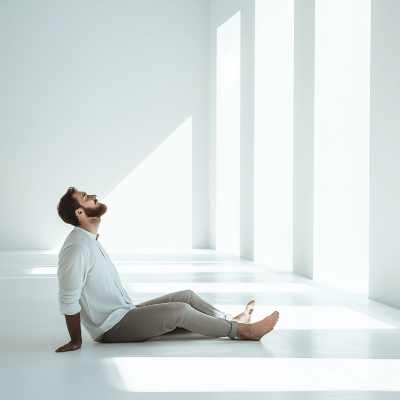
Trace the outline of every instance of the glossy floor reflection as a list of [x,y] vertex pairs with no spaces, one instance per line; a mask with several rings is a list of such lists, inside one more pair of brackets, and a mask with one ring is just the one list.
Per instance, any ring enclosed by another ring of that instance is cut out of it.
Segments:
[[[203,357],[117,357],[111,359],[115,366],[122,380],[124,389],[133,392],[229,392],[294,391],[333,391],[356,390],[381,390],[400,391],[400,360],[353,360],[310,358],[249,358],[243,357],[235,358],[213,357],[211,363],[209,358]],[[157,385],[152,384],[153,374],[158,377]],[[228,374],[221,379],[221,371],[230,370]],[[232,368],[232,365],[240,365],[240,368]],[[242,372],[251,370],[251,375]],[[181,370],[182,365],[186,366]],[[152,370],[152,374],[147,373]],[[202,379],[197,378],[202,375]]]
[[167,253],[143,251],[110,254],[135,304],[172,291],[191,289],[223,311],[237,315],[252,298],[257,302],[253,320],[258,321],[275,310],[280,311],[281,318],[275,330],[258,342],[207,337],[178,328],[174,331],[142,343],[102,344],[93,342],[83,329],[83,349],[69,353],[54,353],[55,349],[69,340],[63,316],[59,313],[57,298],[58,287],[56,272],[57,255],[50,252],[0,253],[1,344],[0,371],[1,399],[160,399],[297,399],[400,399],[400,310],[372,301],[364,296],[344,291],[283,271],[275,270],[253,262],[210,250],[172,251]]

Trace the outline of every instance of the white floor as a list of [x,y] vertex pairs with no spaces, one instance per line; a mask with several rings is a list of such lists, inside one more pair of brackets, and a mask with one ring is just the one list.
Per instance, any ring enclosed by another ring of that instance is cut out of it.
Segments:
[[252,298],[257,301],[254,322],[276,310],[280,312],[281,317],[275,330],[258,342],[206,337],[180,329],[142,343],[120,344],[95,344],[83,330],[83,346],[78,352],[56,353],[54,349],[70,341],[64,319],[59,312],[57,299],[56,254],[38,252],[0,253],[0,298],[1,302],[0,355],[0,396],[1,400],[18,399],[62,400],[67,399],[163,399],[297,399],[400,399],[400,310],[369,300],[364,296],[336,289],[287,272],[272,269],[246,260],[209,250],[170,252],[136,252],[111,255],[135,304],[174,291],[191,289],[223,311],[237,315]]

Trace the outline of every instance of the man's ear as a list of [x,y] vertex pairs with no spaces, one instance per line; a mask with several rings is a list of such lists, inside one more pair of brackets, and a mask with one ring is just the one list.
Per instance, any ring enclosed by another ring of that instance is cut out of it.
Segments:
[[79,208],[75,210],[75,214],[78,218],[82,216],[83,212],[82,208]]

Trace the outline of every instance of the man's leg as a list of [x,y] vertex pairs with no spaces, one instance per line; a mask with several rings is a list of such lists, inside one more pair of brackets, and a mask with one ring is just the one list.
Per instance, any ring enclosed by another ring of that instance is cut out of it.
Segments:
[[141,342],[173,330],[177,327],[181,327],[193,332],[212,337],[224,337],[228,336],[231,339],[235,339],[238,329],[238,322],[208,315],[195,309],[187,303],[178,302],[163,303],[143,306],[130,310],[121,321],[108,331],[103,338],[103,342],[115,343],[118,342]]
[[156,304],[160,304],[172,302],[179,302],[186,303],[193,307],[194,309],[203,313],[211,316],[225,319],[231,321],[233,317],[231,314],[226,314],[219,310],[203,299],[191,290],[185,290],[172,293],[135,305],[138,308],[142,307]]

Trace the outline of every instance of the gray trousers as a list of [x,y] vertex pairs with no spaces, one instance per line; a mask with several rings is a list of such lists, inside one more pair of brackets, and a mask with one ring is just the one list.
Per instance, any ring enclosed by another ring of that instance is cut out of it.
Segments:
[[119,342],[141,342],[173,330],[177,327],[181,327],[193,332],[212,337],[228,337],[235,340],[238,328],[238,321],[232,321],[232,315],[223,313],[204,300],[191,290],[185,290],[165,295],[136,305],[135,308],[129,311],[115,326],[105,333],[102,342],[114,343]]

